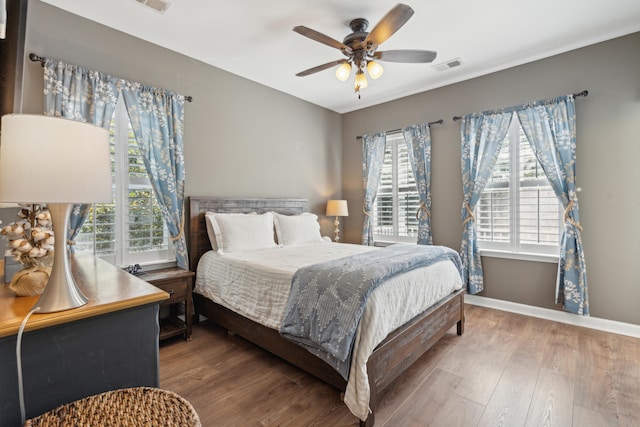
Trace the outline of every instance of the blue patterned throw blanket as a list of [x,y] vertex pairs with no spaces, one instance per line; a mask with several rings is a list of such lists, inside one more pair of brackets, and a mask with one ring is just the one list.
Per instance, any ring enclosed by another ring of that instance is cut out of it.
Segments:
[[401,273],[431,265],[442,260],[451,260],[461,272],[461,262],[458,253],[448,247],[419,245],[405,245],[399,244],[301,268],[294,274],[284,318],[279,331],[286,338],[302,346],[334,367],[347,380],[351,361],[351,357],[356,331],[368,297],[374,289],[383,282]]

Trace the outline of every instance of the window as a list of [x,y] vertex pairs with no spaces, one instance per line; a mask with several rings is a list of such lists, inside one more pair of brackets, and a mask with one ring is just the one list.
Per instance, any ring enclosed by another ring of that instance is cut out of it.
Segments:
[[502,146],[498,159],[488,183],[481,197],[474,214],[476,219],[478,244],[481,250],[489,250],[506,251],[514,253],[524,253],[558,255],[559,239],[562,224],[560,204],[542,170],[525,135],[515,114],[511,126]]
[[115,265],[122,266],[140,263],[151,263],[175,260],[172,246],[168,240],[168,233],[144,166],[140,152],[130,125],[122,96],[118,102],[110,127],[110,138],[113,180],[113,204],[94,204],[86,221],[76,240],[76,252],[93,253]]
[[374,217],[374,242],[416,242],[418,230],[418,222],[416,215],[420,202],[406,144],[402,132],[396,132],[387,135],[381,180],[378,189],[376,200],[373,207]]

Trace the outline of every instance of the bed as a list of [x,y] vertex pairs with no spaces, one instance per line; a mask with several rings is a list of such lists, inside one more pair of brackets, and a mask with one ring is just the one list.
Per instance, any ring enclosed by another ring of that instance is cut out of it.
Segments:
[[[368,386],[368,404],[370,411],[367,417],[359,416],[362,427],[374,425],[376,407],[385,388],[433,345],[453,326],[457,326],[457,334],[462,335],[464,328],[464,289],[452,292],[387,335],[375,348],[369,356],[365,367]],[[196,290],[194,300],[196,311],[226,329],[254,343],[342,391],[348,390],[348,382],[334,368],[305,349],[282,337],[278,330],[251,319],[215,302]],[[203,255],[210,253],[212,249],[205,223],[205,213],[210,212],[239,213],[254,213],[277,212],[287,215],[298,215],[305,211],[306,199],[237,199],[206,197],[189,197],[190,235],[190,268],[195,271]]]

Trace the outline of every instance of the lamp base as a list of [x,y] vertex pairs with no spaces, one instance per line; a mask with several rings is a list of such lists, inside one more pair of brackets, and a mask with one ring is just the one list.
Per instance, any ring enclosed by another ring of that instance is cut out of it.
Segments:
[[85,305],[89,300],[77,287],[71,272],[66,242],[66,232],[68,228],[69,217],[73,205],[66,203],[48,203],[47,205],[51,215],[55,235],[54,252],[54,258],[50,277],[44,290],[35,306],[40,308],[39,313],[47,313],[61,311],[79,307]]
[[339,243],[340,239],[340,231],[339,226],[340,224],[339,219],[336,215],[334,223],[335,230],[334,228],[334,241],[337,243]]

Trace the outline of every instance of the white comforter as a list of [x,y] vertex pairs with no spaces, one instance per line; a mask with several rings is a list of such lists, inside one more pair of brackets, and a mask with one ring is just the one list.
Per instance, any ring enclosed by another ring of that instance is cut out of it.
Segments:
[[[205,296],[213,301],[265,326],[278,330],[284,314],[293,274],[301,267],[362,252],[377,249],[372,247],[322,241],[320,242],[248,252],[221,254],[211,251],[202,256],[197,269],[195,292]],[[452,292],[462,287],[461,279],[453,263],[444,261],[425,268],[421,268],[397,276],[375,289],[369,298],[356,335],[351,368],[344,399],[345,403],[354,415],[363,420],[368,417],[370,392],[366,367],[367,360],[375,348],[388,334]]]

